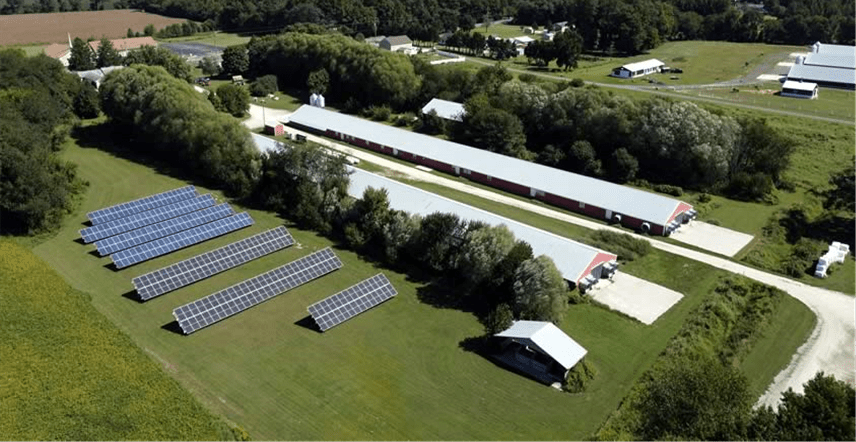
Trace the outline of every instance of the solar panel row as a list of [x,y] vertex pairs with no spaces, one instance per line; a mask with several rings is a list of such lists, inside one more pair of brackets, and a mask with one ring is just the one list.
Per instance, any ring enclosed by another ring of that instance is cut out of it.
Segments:
[[206,240],[252,225],[254,221],[245,211],[236,215],[218,219],[212,222],[137,246],[114,254],[110,256],[117,268],[122,268],[157,257]]
[[95,225],[107,222],[165,205],[172,204],[179,201],[197,196],[194,186],[186,186],[181,188],[176,189],[108,207],[91,212],[86,215],[93,225]]
[[329,247],[260,275],[175,309],[172,313],[186,335],[242,311],[284,292],[342,267],[342,263]]
[[234,213],[232,209],[226,202],[216,206],[197,211],[158,223],[143,227],[111,237],[100,240],[95,243],[99,253],[102,256],[132,247],[213,221],[222,218],[229,216]]
[[397,292],[384,274],[378,274],[336,294],[331,296],[308,307],[309,312],[322,331],[327,330],[395,296]]
[[193,283],[260,257],[292,245],[295,241],[284,227],[278,227],[250,237],[140,276],[132,280],[133,284],[138,294],[142,300],[148,300]]
[[216,200],[209,194],[180,201],[176,203],[159,207],[112,221],[99,224],[80,230],[81,235],[85,243],[89,243],[142,227],[163,221],[198,210],[216,205]]

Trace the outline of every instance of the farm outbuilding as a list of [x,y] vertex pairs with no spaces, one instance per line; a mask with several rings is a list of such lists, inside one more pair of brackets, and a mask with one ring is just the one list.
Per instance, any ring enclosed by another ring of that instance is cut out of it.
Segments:
[[501,344],[501,352],[496,358],[501,362],[513,368],[528,374],[538,380],[548,384],[556,382],[562,383],[566,378],[569,371],[587,354],[587,350],[550,322],[532,321],[515,321],[510,328],[493,336],[502,340]]
[[792,81],[788,80],[782,85],[781,96],[811,99],[817,98],[818,94],[818,86],[816,83]]
[[540,200],[553,205],[656,235],[667,235],[696,216],[695,212],[690,204],[664,196],[557,169],[531,162],[404,130],[335,112],[308,106],[303,106],[291,115],[289,124],[364,148],[390,155],[493,187]]
[[277,136],[281,136],[285,133],[283,124],[278,122],[266,122],[265,125],[264,132],[267,134]]
[[359,169],[349,168],[350,174],[349,194],[355,198],[361,198],[365,189],[371,187],[376,189],[383,188],[387,190],[390,208],[424,216],[437,212],[454,214],[465,221],[480,221],[493,226],[505,225],[519,239],[531,245],[534,256],[545,255],[552,259],[565,280],[584,291],[602,279],[612,276],[617,270],[617,255],[554,234],[420,189]]
[[461,122],[465,113],[465,110],[463,104],[436,98],[434,98],[421,109],[422,115],[427,114],[432,111],[436,112],[437,116],[444,119],[452,121]]
[[382,49],[394,52],[402,52],[409,53],[414,51],[411,39],[405,35],[399,36],[390,36],[385,38],[379,42],[379,47]]
[[657,59],[651,59],[640,62],[627,64],[614,69],[610,75],[619,78],[634,78],[660,72],[665,65],[663,62]]
[[804,56],[798,56],[787,76],[787,80],[799,82],[799,81],[816,83],[821,86],[852,89],[856,88],[856,47],[839,45],[825,44],[818,42],[811,46],[811,52]]

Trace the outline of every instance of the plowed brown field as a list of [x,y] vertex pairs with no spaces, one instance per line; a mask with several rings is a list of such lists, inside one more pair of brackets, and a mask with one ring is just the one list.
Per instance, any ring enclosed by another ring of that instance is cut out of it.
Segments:
[[110,10],[102,11],[68,12],[13,15],[0,15],[0,46],[11,45],[67,42],[68,36],[86,38],[90,37],[100,38],[104,36],[111,38],[125,37],[128,28],[141,33],[146,25],[151,24],[160,29],[170,24],[183,22],[186,20],[155,15],[133,10]]

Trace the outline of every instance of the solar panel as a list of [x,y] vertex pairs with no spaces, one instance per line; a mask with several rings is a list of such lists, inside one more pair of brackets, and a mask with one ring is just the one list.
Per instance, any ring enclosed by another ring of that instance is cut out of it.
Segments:
[[194,186],[187,186],[185,187],[176,189],[108,207],[91,212],[86,215],[93,225],[95,225],[107,222],[165,205],[172,204],[179,201],[197,196]]
[[102,256],[132,247],[185,230],[222,218],[229,216],[234,213],[228,204],[224,203],[216,206],[197,211],[158,223],[143,227],[111,237],[100,240],[95,243],[98,253]]
[[217,201],[209,194],[180,201],[176,203],[159,207],[112,221],[96,225],[80,230],[81,236],[85,243],[89,243],[145,226],[163,221],[198,210],[215,205]]
[[172,313],[186,335],[247,309],[264,301],[342,267],[342,263],[329,247],[328,247],[265,273],[175,309]]
[[378,274],[336,294],[331,296],[308,307],[309,312],[322,331],[325,331],[395,296],[397,292],[384,274]]
[[253,220],[245,211],[236,215],[222,218],[212,222],[137,246],[111,255],[113,261],[117,268],[122,268],[160,256],[188,246],[208,240],[253,224]]
[[293,238],[284,227],[278,227],[239,241],[140,276],[132,280],[134,287],[142,300],[147,300],[191,284],[208,277],[284,248],[291,246],[294,242]]

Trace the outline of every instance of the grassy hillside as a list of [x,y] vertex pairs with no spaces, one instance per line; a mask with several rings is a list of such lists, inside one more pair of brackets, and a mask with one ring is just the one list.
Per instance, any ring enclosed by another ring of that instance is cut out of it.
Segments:
[[[256,439],[583,439],[592,434],[685,321],[688,312],[705,298],[722,272],[679,257],[657,252],[628,266],[625,270],[684,293],[685,298],[650,327],[593,305],[572,306],[560,327],[589,350],[588,360],[599,372],[586,393],[578,395],[561,393],[500,368],[468,348],[468,339],[482,334],[482,327],[472,314],[438,306],[425,283],[376,266],[345,250],[337,249],[345,268],[187,337],[173,331],[171,309],[331,244],[326,238],[289,226],[297,245],[143,304],[130,299],[132,277],[282,224],[283,220],[270,213],[251,210],[255,226],[121,271],[106,269],[108,261],[86,253],[93,248],[75,242],[86,212],[113,203],[184,185],[183,181],[163,175],[170,169],[155,164],[150,167],[127,160],[127,153],[106,148],[81,147],[70,142],[64,157],[80,165],[80,175],[91,183],[80,208],[68,220],[57,235],[35,247],[36,253],[52,265],[73,287],[91,295],[93,304],[208,407],[246,428]],[[400,294],[396,298],[324,334],[305,328],[307,305],[383,270]],[[782,343],[771,363],[786,362],[799,343]],[[797,305],[798,316],[812,316],[803,306]]]
[[29,250],[7,239],[0,239],[0,375],[0,436],[10,440],[213,440],[229,438],[231,433],[226,425],[202,406],[174,380],[164,373],[152,359],[92,306],[87,295],[73,289],[53,270]]

